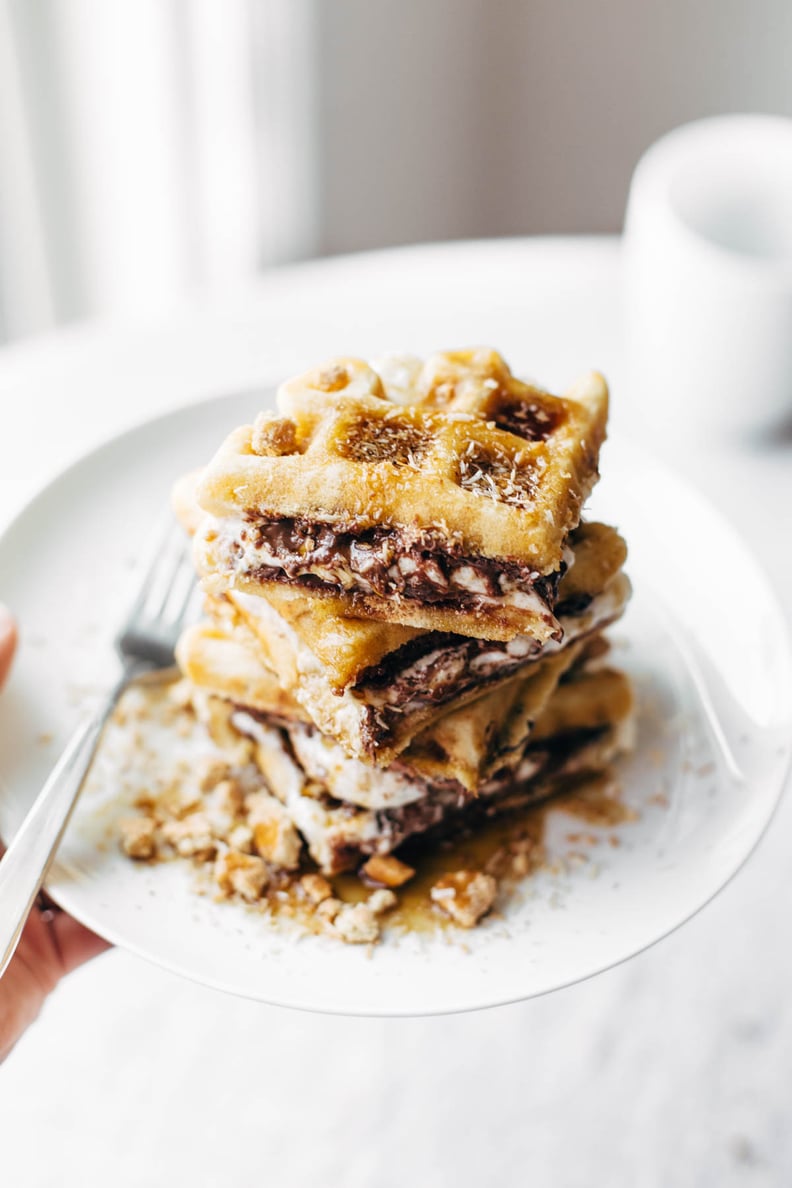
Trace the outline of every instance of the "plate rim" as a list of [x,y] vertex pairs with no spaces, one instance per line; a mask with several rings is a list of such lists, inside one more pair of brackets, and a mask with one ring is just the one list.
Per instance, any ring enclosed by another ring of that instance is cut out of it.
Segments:
[[[732,882],[755,852],[773,822],[792,774],[792,737],[786,744],[783,766],[765,816],[750,844],[726,878],[669,926],[664,925],[637,948],[613,960],[607,959],[581,975],[572,976],[545,988],[473,1002],[468,999],[425,1008],[369,1007],[330,1005],[305,998],[286,997],[259,992],[204,975],[130,941],[113,926],[88,911],[66,891],[56,889],[50,894],[58,905],[119,948],[123,948],[153,965],[201,985],[240,997],[284,1008],[343,1017],[424,1017],[457,1014],[515,1004],[555,992],[586,981],[641,955],[695,917]],[[196,410],[208,410],[229,401],[260,395],[271,399],[276,388],[270,377],[258,383],[189,400],[155,415],[146,416],[88,447],[52,474],[0,528],[0,555],[12,542],[23,521],[51,498],[55,489],[100,456],[115,449],[128,449],[136,436],[178,421]],[[792,673],[792,647],[790,631],[776,587],[751,546],[698,487],[627,434],[619,432],[609,437],[610,442],[648,461],[661,472],[670,475],[679,489],[690,495],[717,520],[750,559],[779,627],[779,648],[783,653],[787,673]]]

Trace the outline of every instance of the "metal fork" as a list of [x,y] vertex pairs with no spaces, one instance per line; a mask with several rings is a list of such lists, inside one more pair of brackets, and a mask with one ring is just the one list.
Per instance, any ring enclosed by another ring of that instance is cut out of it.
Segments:
[[172,666],[176,641],[188,615],[197,586],[183,532],[171,522],[160,536],[140,589],[126,621],[114,642],[123,671],[113,688],[74,733],[0,863],[0,977],[5,971],[65,830],[104,727],[121,694],[132,680],[145,673]]

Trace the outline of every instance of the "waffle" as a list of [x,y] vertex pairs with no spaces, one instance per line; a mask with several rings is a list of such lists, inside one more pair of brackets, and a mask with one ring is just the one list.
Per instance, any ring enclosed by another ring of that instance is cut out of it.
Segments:
[[[486,694],[519,673],[543,651],[536,641],[524,637],[503,645],[352,617],[341,599],[319,598],[295,588],[273,587],[265,599],[238,593],[208,600],[214,617],[230,616],[257,636],[263,658],[320,729],[337,737],[350,754],[388,764],[416,734],[454,706]],[[615,530],[594,522],[581,525],[572,536],[574,563],[561,582],[559,594],[565,645],[576,638],[586,637],[620,616],[629,594],[629,584],[620,571],[626,555],[624,542]],[[177,483],[172,503],[186,531],[193,531],[200,518],[194,491],[201,472],[194,472]],[[458,745],[452,750],[462,782],[470,787],[474,776]],[[431,658],[441,648],[452,677],[441,692],[437,666]],[[544,647],[544,655],[559,645],[553,644]],[[428,686],[432,697],[422,696]]]
[[562,398],[515,377],[500,354],[489,347],[468,349],[435,353],[424,362],[415,356],[391,354],[369,364],[355,358],[337,358],[283,383],[278,389],[277,404],[281,415],[294,419],[303,417],[316,418],[345,398],[383,399],[402,406],[418,406],[430,411],[470,414],[531,442],[545,441],[552,437],[562,417],[578,412],[573,403],[590,387],[593,375],[587,375]]
[[349,612],[403,625],[506,640],[523,633],[542,641],[560,634],[553,610],[567,535],[578,522],[582,503],[596,480],[598,454],[605,432],[608,390],[602,377],[592,372],[565,397],[553,397],[512,378],[504,362],[492,352],[460,352],[435,373],[419,403],[399,407],[389,398],[377,374],[358,360],[338,360],[287,385],[280,393],[281,416],[261,414],[255,424],[234,431],[204,473],[198,489],[199,503],[210,516],[196,535],[196,560],[212,591],[231,587],[259,595],[282,583],[343,601]]
[[[554,794],[569,776],[602,770],[614,756],[629,746],[629,725],[632,705],[630,695],[608,695],[614,712],[608,721],[592,727],[588,700],[602,701],[601,690],[605,682],[615,681],[627,688],[625,676],[608,672],[588,674],[587,696],[576,698],[578,717],[571,713],[572,701],[568,704],[563,733],[546,735],[528,743],[518,765],[502,769],[480,786],[477,797],[462,795],[456,781],[415,777],[400,765],[372,778],[374,768],[351,759],[329,740],[299,727],[286,731],[234,710],[227,702],[222,703],[232,728],[254,742],[258,763],[273,794],[279,798],[321,870],[329,874],[356,867],[370,855],[390,853],[409,838],[427,833],[436,837]],[[339,787],[353,792],[360,804],[338,800]]]
[[599,667],[592,671],[583,670],[575,673],[574,678],[561,682],[534,727],[531,737],[532,744],[541,744],[551,739],[569,735],[583,728],[593,730],[607,726],[611,721],[629,718],[633,708],[633,693],[628,679],[621,671],[608,667]]
[[[508,643],[479,641],[464,636],[412,631],[330,613],[324,600],[296,596],[293,591],[280,591],[266,599],[232,592],[227,601],[257,637],[262,653],[282,684],[304,708],[321,731],[337,738],[349,754],[383,764],[390,763],[415,735],[445,713],[486,694],[523,671],[539,657],[559,650],[555,641],[542,646],[530,637],[520,637]],[[602,535],[601,553],[611,558],[608,568],[583,562],[581,568],[588,567],[592,582],[587,584],[576,563],[568,577],[577,570],[575,587],[566,594],[566,577],[561,584],[563,645],[592,634],[620,616],[629,595],[629,583],[620,570],[625,548],[617,534],[598,525],[586,525],[579,533]]]
[[263,663],[255,637],[241,624],[205,621],[186,628],[179,639],[176,649],[176,659],[182,674],[196,687],[274,718],[312,722],[306,712],[290,693],[282,688],[273,670]]
[[[267,592],[266,601],[292,629],[319,660],[333,689],[339,692],[364,680],[366,671],[388,662],[388,658],[401,651],[414,651],[422,646],[417,641],[427,638],[427,633],[418,629],[361,618],[349,614],[347,605],[342,599],[317,597],[309,592],[286,586],[274,586]],[[618,575],[626,556],[626,547],[621,537],[612,528],[596,523],[587,523],[580,526],[570,538],[573,564],[560,583],[558,604],[564,614],[571,609],[582,610]],[[256,607],[264,607],[264,603],[251,597],[235,597],[232,593],[232,601],[249,609],[252,616]],[[532,655],[539,652],[538,644],[525,642]],[[499,651],[497,643],[482,645],[493,652]]]
[[[339,777],[330,792],[337,799],[350,799],[366,807],[387,807],[393,785],[419,778],[458,783],[460,793],[476,793],[484,773],[505,765],[503,752],[504,725],[519,714],[523,722],[522,747],[524,751],[533,722],[542,712],[561,679],[579,656],[582,645],[572,645],[558,654],[531,665],[530,675],[512,679],[490,694],[450,712],[420,733],[389,769],[373,768],[351,760],[351,771],[366,770],[364,800],[349,791],[352,786],[346,770],[349,765],[345,754],[341,765],[334,759]],[[203,622],[185,629],[177,647],[177,659],[183,674],[200,692],[233,704],[235,710],[245,715],[249,730],[255,733],[255,721],[281,725],[288,733],[296,753],[314,757],[321,773],[329,764],[320,757],[343,754],[337,743],[318,732],[300,703],[281,687],[274,673],[265,663],[257,643],[245,626],[226,615],[214,622]],[[386,800],[374,804],[373,799],[384,796]]]

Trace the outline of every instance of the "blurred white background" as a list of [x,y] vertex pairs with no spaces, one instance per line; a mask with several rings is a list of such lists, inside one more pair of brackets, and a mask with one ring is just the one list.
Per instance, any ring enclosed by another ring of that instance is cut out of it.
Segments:
[[[617,418],[645,408],[622,384],[621,251],[615,241],[457,249],[465,268],[450,269],[446,250],[277,271],[287,261],[422,240],[620,230],[631,173],[644,150],[673,126],[704,116],[742,110],[792,115],[792,4],[787,0],[132,0],[0,0],[0,344],[0,498],[0,521],[67,462],[142,417],[212,394],[243,389],[337,351],[430,346],[489,337],[544,380],[597,362],[613,379]],[[572,1188],[774,1188],[792,1183],[789,1083],[792,1053],[789,843],[792,809],[788,796],[759,853],[710,908],[659,947],[583,985],[510,1008],[445,1020],[331,1019],[246,1003],[181,981],[118,949],[64,982],[0,1075],[0,1180],[5,1188],[166,1188],[261,1179],[280,1188],[508,1185]],[[783,508],[792,505],[788,436],[764,451],[689,431],[673,436],[667,454],[750,540],[792,606],[792,552],[783,546]],[[87,319],[103,320],[71,334],[40,333]],[[461,299],[446,308],[449,270]],[[212,299],[185,309],[185,299],[212,291]],[[92,574],[75,574],[90,598]]]
[[0,340],[26,335],[65,321],[97,316],[157,317],[193,290],[232,284],[270,265],[303,257],[430,239],[526,233],[616,231],[621,225],[629,177],[640,154],[661,134],[681,122],[717,112],[752,110],[792,115],[789,47],[792,42],[792,7],[787,0],[667,0],[662,4],[636,4],[631,0],[129,0],[0,0]]

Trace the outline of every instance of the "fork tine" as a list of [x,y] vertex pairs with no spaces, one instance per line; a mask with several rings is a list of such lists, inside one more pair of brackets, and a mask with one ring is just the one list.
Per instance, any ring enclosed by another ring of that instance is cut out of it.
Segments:
[[196,596],[199,592],[199,586],[195,582],[186,592],[184,597],[179,604],[174,623],[174,630],[180,632],[185,625],[193,621],[199,617],[200,607],[200,602],[196,601]]
[[170,521],[164,531],[155,533],[156,546],[129,615],[116,637],[116,646],[126,666],[134,662],[157,668],[169,667],[174,661],[174,647],[199,589],[192,564],[191,554],[182,530]]
[[150,593],[156,595],[150,606],[148,599],[144,605],[148,614],[155,618],[166,620],[168,616],[166,614],[173,592],[179,581],[180,576],[186,571],[187,561],[186,549],[182,538],[177,552],[168,551],[163,555],[158,575],[162,583],[159,589],[157,581],[153,581]]
[[169,547],[171,543],[176,544],[178,538],[182,535],[181,530],[170,515],[162,523],[160,530],[155,535],[155,543],[151,551],[145,574],[140,585],[136,596],[129,610],[126,621],[128,622],[137,617],[146,605],[160,575],[163,559],[172,551]]
[[163,614],[167,611],[167,619],[175,625],[180,625],[197,585],[195,573],[188,555],[184,554],[179,568],[171,585],[170,594],[163,610]]

